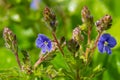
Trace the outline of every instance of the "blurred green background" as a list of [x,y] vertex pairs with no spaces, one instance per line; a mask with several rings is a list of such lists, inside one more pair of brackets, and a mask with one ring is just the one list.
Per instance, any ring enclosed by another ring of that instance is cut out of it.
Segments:
[[[40,0],[38,4],[36,9],[30,7],[32,0],[0,0],[0,60],[0,70],[14,67],[18,67],[18,66],[14,57],[14,56],[10,50],[6,49],[4,45],[3,34],[2,35],[4,26],[5,27],[9,27],[16,35],[18,40],[19,48],[19,55],[22,60],[22,56],[23,57],[20,51],[21,50],[25,49],[26,50],[30,53],[31,57],[30,56],[33,65],[38,58],[39,52],[40,51],[39,49],[35,47],[35,40],[38,34],[41,33],[47,35],[51,40],[52,38],[52,36],[50,31],[46,26],[43,19],[43,9],[47,6],[53,9],[53,10],[56,14],[58,22],[57,33],[57,37],[60,38],[61,36],[65,36],[67,38],[65,39],[70,39],[72,34],[72,30],[78,25],[80,25],[82,24],[81,17],[81,10],[83,6],[88,6],[89,10],[90,8],[91,13],[94,17],[94,21],[96,21],[106,14],[110,14],[112,16],[113,20],[113,24],[111,28],[111,29],[106,31],[116,38],[117,42],[117,46],[113,49],[112,48],[113,53],[110,55],[104,54],[100,54],[96,48],[96,50],[94,54],[93,63],[94,66],[100,64],[104,66],[105,70],[103,74],[99,75],[94,79],[97,80],[119,80],[120,78],[120,9],[119,11],[120,5],[120,1],[118,0]],[[97,34],[95,31],[92,35],[93,35],[94,38]],[[56,63],[60,63],[58,62],[62,60],[57,60]]]

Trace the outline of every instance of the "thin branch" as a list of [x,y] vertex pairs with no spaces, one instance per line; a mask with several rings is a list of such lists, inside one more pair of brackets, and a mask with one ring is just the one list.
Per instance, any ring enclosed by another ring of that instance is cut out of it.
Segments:
[[20,68],[21,70],[22,68],[18,55],[18,52],[15,52],[15,54],[16,60]]
[[[92,29],[91,31],[92,27],[90,25],[88,28],[88,34],[87,32],[88,38],[87,45],[89,46],[91,42],[91,37],[90,39],[91,33]],[[85,57],[87,61],[89,53],[90,52],[90,48],[87,47],[85,53]]]
[[91,40],[90,38],[91,34],[91,27],[89,25],[88,30],[88,46],[90,44]]
[[95,48],[96,50],[97,44],[102,33],[103,32],[99,32],[99,33],[94,44],[94,47],[92,48],[92,52],[94,52]]
[[56,37],[55,32],[52,32],[52,34],[54,38],[55,42],[56,40],[57,45],[63,56],[64,56],[64,53]]
[[99,32],[99,33],[94,44],[93,48],[91,50],[90,59],[92,57],[93,53],[96,48],[100,37],[102,33],[103,32]]

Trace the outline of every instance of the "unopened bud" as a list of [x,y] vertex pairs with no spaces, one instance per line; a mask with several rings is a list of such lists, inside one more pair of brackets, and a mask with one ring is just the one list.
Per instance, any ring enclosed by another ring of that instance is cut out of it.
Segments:
[[67,46],[70,52],[74,53],[78,51],[80,46],[79,46],[78,42],[73,39],[72,39],[68,41]]
[[85,23],[93,24],[93,16],[91,16],[90,12],[87,6],[84,6],[81,12],[82,18],[82,22]]
[[106,30],[110,28],[112,24],[112,17],[109,15],[105,15],[105,16],[96,22],[97,30],[100,32],[104,30]]
[[3,39],[4,37],[6,47],[12,50],[12,51],[16,51],[17,49],[17,44],[16,35],[8,28],[4,28],[3,35]]
[[76,27],[73,31],[72,35],[72,39],[73,39],[79,42],[83,41],[84,39],[83,35],[81,33],[80,27]]
[[43,12],[44,16],[44,18],[47,23],[48,23],[54,32],[56,29],[57,21],[56,20],[56,16],[52,10],[50,8],[46,7],[44,10],[44,14]]

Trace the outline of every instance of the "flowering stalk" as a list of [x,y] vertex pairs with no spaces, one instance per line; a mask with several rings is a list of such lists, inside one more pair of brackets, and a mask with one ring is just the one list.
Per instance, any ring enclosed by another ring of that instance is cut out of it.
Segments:
[[90,48],[89,48],[91,41],[91,37],[90,39],[92,30],[93,25],[94,21],[93,23],[93,17],[90,12],[87,6],[84,6],[81,12],[82,17],[82,21],[86,26],[88,28],[87,31],[88,40],[87,41],[87,46],[89,47],[86,48],[85,55],[87,61],[88,56],[90,52]]
[[14,54],[16,58],[16,60],[21,70],[21,67],[22,69],[21,65],[18,55],[18,48],[16,36],[9,28],[4,28],[3,35],[5,42],[6,47],[11,50]]
[[58,47],[62,54],[63,56],[64,54],[64,53],[61,47],[59,42],[58,41],[56,37],[55,30],[56,32],[56,27],[57,23],[56,16],[52,10],[50,8],[46,7],[44,10],[44,18],[45,20],[49,25],[52,31],[52,36],[53,34],[54,39],[56,42]]

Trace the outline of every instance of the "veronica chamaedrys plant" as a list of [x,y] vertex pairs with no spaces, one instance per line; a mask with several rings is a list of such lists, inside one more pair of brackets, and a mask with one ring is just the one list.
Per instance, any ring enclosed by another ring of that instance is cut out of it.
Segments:
[[111,48],[113,48],[117,43],[115,39],[116,38],[114,38],[109,34],[105,33],[104,35],[103,33],[98,42],[98,50],[102,53],[107,52],[105,53],[111,54],[112,53]]
[[[56,35],[57,23],[57,19],[55,14],[50,8],[46,7],[43,12],[43,14],[45,22],[49,28],[53,37],[53,38],[51,41],[46,35],[42,34],[38,34],[38,35],[35,41],[36,47],[40,48],[40,54],[39,59],[35,62],[34,66],[31,66],[30,59],[28,52],[24,51],[22,51],[24,58],[23,62],[28,65],[27,69],[25,66],[25,70],[29,73],[29,72],[38,77],[37,79],[44,79],[44,77],[46,78],[53,79],[57,80],[60,77],[64,78],[64,80],[91,80],[99,73],[103,72],[103,69],[101,65],[99,64],[95,67],[89,63],[92,63],[92,57],[93,59],[95,49],[98,47],[99,52],[103,53],[105,52],[109,54],[111,54],[112,53],[111,48],[113,48],[117,43],[115,39],[110,34],[106,33],[105,34],[105,30],[110,29],[110,28],[112,24],[112,18],[110,15],[106,15],[97,21],[96,22],[96,29],[98,33],[98,36],[96,36],[96,39],[91,38],[92,32],[94,25],[93,17],[90,12],[90,11],[87,6],[84,6],[81,11],[82,19],[83,24],[79,26],[75,27],[75,29],[73,30],[71,38],[69,40],[65,40],[65,37],[62,37],[59,41]],[[15,44],[16,40],[16,38],[12,31],[8,29],[7,28],[4,32],[4,36],[5,40],[10,46],[6,46],[14,52],[16,51],[18,46]],[[57,63],[50,61],[54,59],[53,55],[56,55],[60,57],[59,60],[63,59],[61,62],[61,63],[57,64],[55,64]],[[67,68],[61,67],[61,66],[57,68],[53,66],[55,65],[55,66],[60,64],[60,66],[62,62],[62,65],[67,65]],[[57,51],[59,51],[63,54],[62,55],[54,53]],[[63,47],[67,45],[67,49]],[[48,65],[44,65],[44,63],[46,64]],[[68,48],[69,52],[67,50]]]

